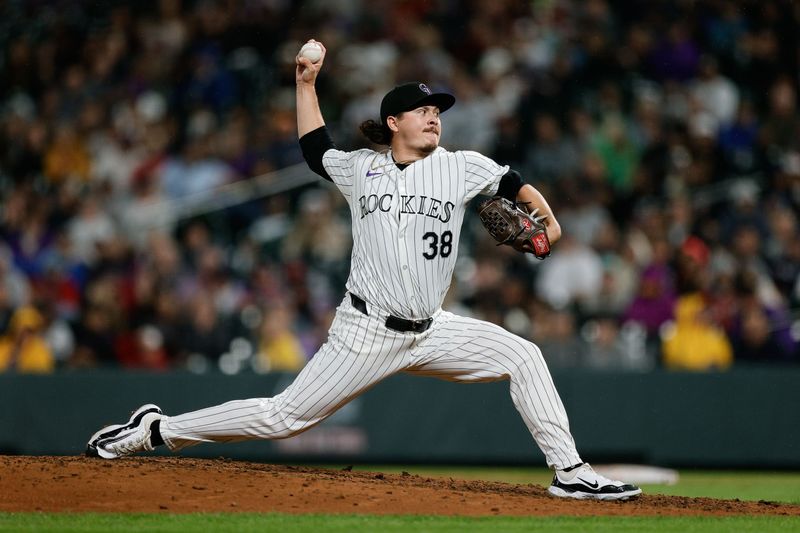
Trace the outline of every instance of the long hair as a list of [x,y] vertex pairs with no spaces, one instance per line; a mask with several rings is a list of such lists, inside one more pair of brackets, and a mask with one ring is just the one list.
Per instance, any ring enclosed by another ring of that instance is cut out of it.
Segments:
[[376,144],[381,145],[391,145],[392,132],[386,125],[370,119],[365,121],[360,124],[359,128],[361,132],[367,139]]

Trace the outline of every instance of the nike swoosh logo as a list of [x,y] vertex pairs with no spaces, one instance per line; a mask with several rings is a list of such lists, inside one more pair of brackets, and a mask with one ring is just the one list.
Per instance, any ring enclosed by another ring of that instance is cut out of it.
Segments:
[[577,479],[579,480],[588,486],[594,489],[597,489],[599,485],[597,482],[593,483],[589,483],[589,482],[579,477]]
[[374,177],[379,176],[383,174],[382,172],[375,172],[367,171],[366,176],[369,177]]

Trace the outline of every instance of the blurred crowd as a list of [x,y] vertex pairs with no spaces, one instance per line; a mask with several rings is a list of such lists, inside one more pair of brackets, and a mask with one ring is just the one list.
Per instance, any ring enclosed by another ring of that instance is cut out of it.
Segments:
[[257,176],[279,179],[281,170],[303,162],[296,138],[294,102],[294,55],[311,36],[325,43],[329,53],[317,87],[323,112],[340,148],[365,147],[356,125],[377,115],[382,95],[398,82],[415,79],[456,95],[458,104],[443,116],[443,146],[479,151],[518,170],[550,200],[565,232],[550,258],[541,262],[495,246],[474,217],[468,217],[454,281],[444,307],[495,322],[538,343],[553,368],[723,370],[735,364],[800,362],[800,238],[800,112],[797,101],[800,66],[800,5],[788,0],[588,0],[488,1],[412,0],[175,0],[116,2],[11,0],[0,4],[0,200],[0,371],[37,372],[93,367],[224,372],[298,370],[324,341],[333,311],[344,293],[351,243],[347,206],[335,190],[321,183],[243,199],[236,205],[183,217],[178,206],[216,196],[218,188]]

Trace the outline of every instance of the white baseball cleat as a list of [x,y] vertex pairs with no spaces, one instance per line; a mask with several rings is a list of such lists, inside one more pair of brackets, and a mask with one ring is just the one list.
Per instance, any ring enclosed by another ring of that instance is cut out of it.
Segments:
[[587,462],[569,471],[556,470],[551,486],[547,489],[551,495],[565,498],[607,500],[626,500],[639,495],[643,491],[638,487],[631,484],[625,484],[619,481],[611,480],[595,472]]
[[86,451],[86,456],[98,457],[106,459],[113,459],[145,451],[152,451],[154,448],[151,442],[151,424],[164,416],[159,407],[153,404],[146,404],[134,411],[126,424],[111,425],[98,430],[89,440]]

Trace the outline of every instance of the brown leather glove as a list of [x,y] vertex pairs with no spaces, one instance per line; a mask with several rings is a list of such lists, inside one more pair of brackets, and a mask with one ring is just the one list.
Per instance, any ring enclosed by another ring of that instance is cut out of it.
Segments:
[[530,214],[517,204],[503,197],[497,196],[482,203],[478,209],[480,219],[490,234],[499,244],[508,244],[518,251],[535,255],[538,259],[543,259],[550,255],[550,244],[543,221],[547,215],[536,217],[537,209]]

